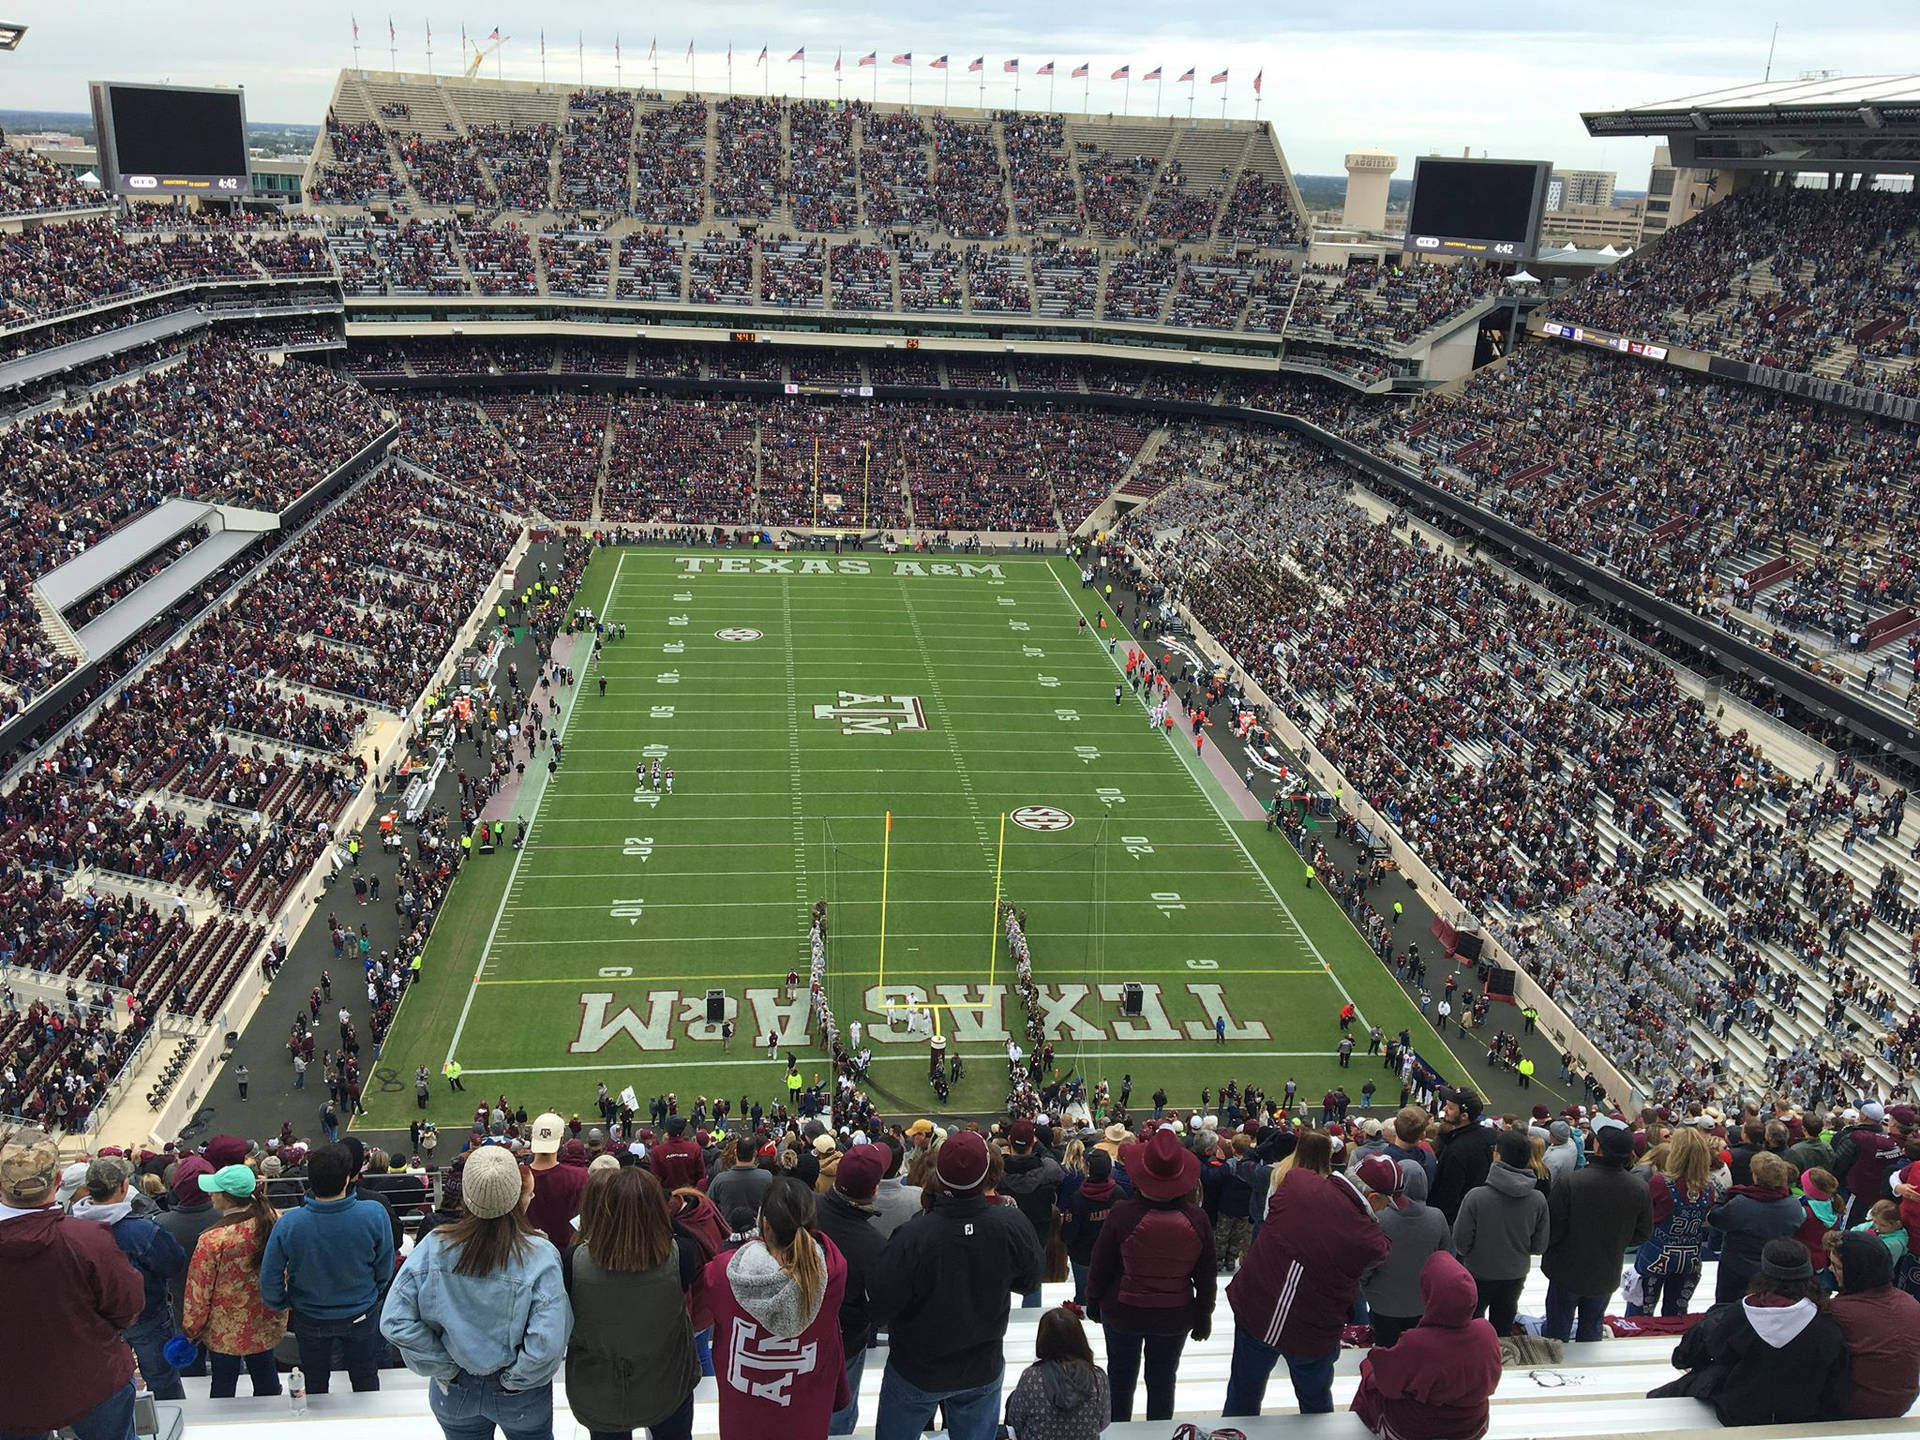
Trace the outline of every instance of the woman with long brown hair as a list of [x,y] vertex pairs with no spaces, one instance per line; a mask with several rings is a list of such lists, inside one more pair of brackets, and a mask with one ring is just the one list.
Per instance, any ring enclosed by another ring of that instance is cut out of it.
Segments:
[[[709,1262],[700,1281],[714,1321],[713,1343],[722,1437],[776,1435],[782,1440],[824,1440],[833,1412],[849,1403],[839,1316],[846,1283],[846,1262],[831,1241],[815,1229],[816,1195],[804,1182],[786,1174],[775,1179],[762,1202],[756,1239]],[[810,1369],[795,1368],[792,1357],[810,1351],[815,1359]]]
[[552,1379],[564,1358],[573,1323],[557,1250],[527,1219],[526,1206],[533,1193],[533,1177],[504,1146],[486,1145],[470,1153],[464,1170],[461,1219],[435,1229],[417,1244],[393,1282],[380,1327],[410,1370],[430,1378],[429,1404],[450,1440],[459,1440],[497,1424],[511,1440],[552,1440]]
[[577,1241],[564,1258],[564,1271],[575,1324],[566,1359],[566,1388],[569,1407],[594,1440],[628,1440],[634,1430],[647,1429],[654,1440],[684,1440],[691,1434],[694,1390],[702,1375],[685,1297],[701,1268],[698,1245],[675,1231],[664,1192],[649,1171],[633,1165],[591,1175],[584,1195]]
[[273,1351],[287,1331],[287,1311],[268,1309],[261,1295],[259,1281],[260,1259],[278,1216],[252,1169],[238,1163],[198,1177],[199,1188],[211,1196],[217,1219],[196,1243],[187,1270],[181,1331],[188,1339],[207,1346],[212,1377],[208,1398],[234,1398],[243,1366],[250,1378],[254,1397],[279,1395],[281,1388]]
[[1649,1181],[1654,1226],[1649,1239],[1637,1250],[1632,1269],[1641,1279],[1641,1298],[1626,1305],[1628,1315],[1685,1315],[1702,1270],[1701,1244],[1705,1236],[1706,1219],[1719,1197],[1709,1177],[1715,1157],[1711,1146],[1698,1128],[1689,1126],[1675,1131],[1659,1151],[1659,1161]]

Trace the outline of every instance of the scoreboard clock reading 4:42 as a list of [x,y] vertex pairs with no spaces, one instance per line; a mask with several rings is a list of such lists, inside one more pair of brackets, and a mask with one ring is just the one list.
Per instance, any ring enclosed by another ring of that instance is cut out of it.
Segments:
[[90,89],[104,187],[111,191],[136,198],[180,194],[217,198],[243,198],[251,193],[243,90],[93,82]]

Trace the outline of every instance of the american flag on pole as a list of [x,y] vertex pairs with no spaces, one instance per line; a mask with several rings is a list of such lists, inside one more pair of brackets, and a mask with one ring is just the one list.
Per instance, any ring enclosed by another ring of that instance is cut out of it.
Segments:
[[930,63],[930,68],[938,70],[945,70],[949,68],[949,61],[947,55],[942,55]]
[[1163,80],[1162,66],[1156,65],[1152,70],[1143,76],[1143,82],[1148,81],[1158,82]]
[[1195,83],[1196,79],[1196,71],[1194,67],[1189,67],[1179,78],[1176,83]]
[[913,57],[911,52],[904,52],[906,53],[897,54],[892,57],[891,64],[898,66],[911,66]]
[[805,58],[805,47],[803,46],[790,55],[788,63],[803,62]]
[[756,61],[756,65],[762,65],[768,63],[768,48],[764,46]]
[[500,41],[502,37],[499,27],[496,25],[492,30],[487,38],[491,41]]
[[657,36],[650,40],[648,56],[649,60],[657,58]]
[[972,73],[981,72],[984,68],[984,56],[976,57],[976,60],[968,64],[967,69],[968,73]]
[[1006,60],[1003,64],[1003,73],[1018,73],[1020,66],[1020,62],[1018,58]]
[[842,68],[842,52],[837,52],[833,68],[836,73],[840,72]]
[[1038,68],[1034,74],[1038,77],[1052,77],[1055,72],[1055,62],[1051,61]]
[[539,32],[539,38],[540,54],[543,59],[545,58],[544,33],[543,28]]
[[1071,70],[1070,78],[1088,78],[1090,70],[1090,62],[1075,67]]
[[877,52],[871,52],[859,59],[857,63],[857,68],[871,66],[877,66]]
[[1223,70],[1215,74],[1210,77],[1210,84],[1227,84],[1229,71]]
[[1116,80],[1126,80],[1130,78],[1130,65],[1124,65],[1112,73],[1111,79]]
[[687,57],[690,62],[693,59],[695,51],[694,41],[690,40],[687,52]]
[[350,19],[354,41],[357,43],[359,38],[359,33],[357,23],[357,17],[350,15]]
[[1253,82],[1253,90],[1256,95],[1261,94],[1264,70],[1256,72],[1256,76]]
[[389,23],[390,44],[396,40],[396,36],[394,22],[390,14]]

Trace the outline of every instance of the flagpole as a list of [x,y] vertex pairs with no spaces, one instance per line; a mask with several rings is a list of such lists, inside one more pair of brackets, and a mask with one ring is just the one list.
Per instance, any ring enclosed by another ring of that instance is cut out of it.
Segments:
[[541,61],[542,79],[543,87],[547,82],[547,64],[543,29],[539,33]]
[[1016,113],[1019,111],[1019,101],[1021,78],[1021,72],[1016,70],[1015,74],[1014,97],[1014,109]]
[[876,52],[873,66],[875,74],[871,79],[871,98],[870,103],[877,104],[877,90],[879,65]]
[[843,54],[837,54],[834,71],[836,92],[836,103],[840,102],[843,97]]
[[986,70],[984,64],[984,57],[982,57],[982,64],[979,72],[980,76],[978,87],[978,107],[984,112],[984,91]]
[[694,50],[693,42],[690,41],[688,56],[690,84],[690,93],[698,94],[697,75],[697,57]]
[[1195,78],[1189,81],[1189,121],[1193,119],[1197,89],[1197,71]]
[[577,53],[579,72],[579,81],[581,88],[585,89],[584,70],[584,37],[583,32],[577,32]]
[[390,70],[397,73],[397,39],[391,15],[389,24],[390,38]]
[[623,88],[623,71],[619,33],[616,32],[615,54],[616,60],[616,88]]
[[1222,93],[1222,119],[1224,125],[1227,119],[1227,114],[1230,85],[1230,81],[1223,82]]
[[942,110],[949,108],[950,102],[951,62],[943,72],[943,95]]
[[1083,117],[1090,119],[1090,64],[1088,72],[1083,78]]
[[426,48],[427,70],[430,76],[434,74],[432,55],[432,44],[430,22],[426,28]]
[[1055,107],[1054,96],[1056,81],[1056,76],[1049,74],[1049,100],[1048,111],[1053,111]]
[[731,45],[729,44],[727,55],[727,88],[729,95],[733,93],[734,86],[733,75],[733,63]]
[[1130,89],[1131,79],[1129,66],[1129,72],[1124,81],[1123,96],[1123,114],[1130,116]]
[[657,37],[650,47],[650,58],[652,63],[653,89],[657,92],[659,88],[659,78],[657,44]]
[[357,17],[349,17],[353,28],[353,42],[352,47],[354,59],[354,68],[357,72],[361,68],[360,55],[360,46],[358,36]]

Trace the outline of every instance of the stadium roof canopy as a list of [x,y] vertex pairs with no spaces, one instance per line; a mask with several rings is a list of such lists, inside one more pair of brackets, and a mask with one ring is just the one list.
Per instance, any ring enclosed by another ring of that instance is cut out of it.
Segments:
[[1582,120],[1595,138],[1642,136],[1666,138],[1676,165],[1693,168],[1784,170],[1829,170],[1904,173],[1920,170],[1920,75],[1908,74],[1753,83],[1612,111],[1583,112]]

